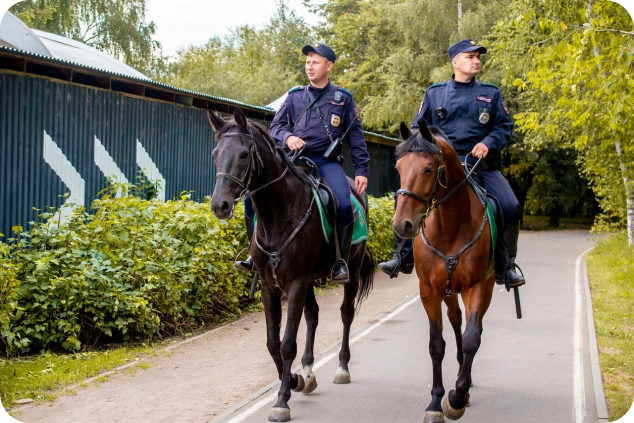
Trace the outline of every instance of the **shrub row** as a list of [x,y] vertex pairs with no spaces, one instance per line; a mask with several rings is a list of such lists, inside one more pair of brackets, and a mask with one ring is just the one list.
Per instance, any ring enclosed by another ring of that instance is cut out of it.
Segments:
[[[91,215],[81,208],[75,208],[70,219],[59,227],[51,222],[52,213],[42,213],[38,222],[33,222],[30,232],[14,227],[15,237],[0,246],[0,348],[7,352],[30,353],[52,348],[77,349],[100,342],[118,342],[136,339],[149,339],[178,332],[186,327],[228,312],[238,312],[250,282],[247,276],[232,269],[235,256],[247,244],[241,205],[237,208],[232,221],[218,221],[209,210],[208,204],[191,201],[188,194],[172,201],[146,200],[136,196],[113,197],[114,188],[93,202]],[[391,219],[394,201],[387,197],[370,200],[370,251],[381,259],[392,247]]]

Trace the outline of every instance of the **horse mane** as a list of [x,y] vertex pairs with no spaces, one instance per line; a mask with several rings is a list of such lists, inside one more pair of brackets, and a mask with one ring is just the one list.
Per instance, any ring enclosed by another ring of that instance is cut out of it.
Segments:
[[442,130],[435,126],[430,126],[429,129],[432,135],[432,140],[427,140],[416,130],[412,132],[409,138],[398,145],[395,152],[397,161],[409,152],[422,152],[433,155],[440,156],[442,152],[437,140],[435,138],[437,137],[448,142],[446,136]]
[[313,184],[308,174],[301,168],[292,162],[283,148],[276,144],[268,132],[268,129],[263,125],[257,122],[249,121],[249,122],[265,140],[275,152],[277,157],[280,161],[281,167],[289,167],[289,172],[299,179],[302,182],[309,185]]

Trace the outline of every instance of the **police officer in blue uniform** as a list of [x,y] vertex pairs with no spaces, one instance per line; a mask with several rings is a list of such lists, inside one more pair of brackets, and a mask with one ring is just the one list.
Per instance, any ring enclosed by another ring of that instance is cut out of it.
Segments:
[[[349,184],[341,164],[343,160],[340,140],[349,142],[351,158],[355,169],[355,188],[360,195],[367,189],[369,170],[369,156],[363,134],[360,115],[350,92],[331,83],[329,79],[329,74],[336,59],[335,51],[321,43],[303,46],[302,52],[306,57],[306,73],[311,84],[292,88],[276,113],[269,130],[270,134],[280,146],[293,150],[304,148],[303,155],[311,159],[319,167],[322,177],[337,197],[337,217],[336,228],[341,260],[337,260],[333,266],[332,277],[333,282],[347,282],[349,278],[346,264],[349,254],[353,229],[353,214]],[[253,230],[252,220],[254,215],[249,198],[245,202],[245,213],[250,240]],[[237,261],[233,266],[240,270],[253,271],[253,263],[250,256],[246,261]],[[332,145],[336,147],[328,157],[324,157]]]
[[[446,135],[462,161],[471,153],[468,159],[471,164],[482,158],[474,179],[490,193],[497,198],[503,211],[504,221],[500,239],[507,250],[510,261],[496,260],[496,279],[498,283],[504,283],[504,276],[508,275],[511,287],[525,284],[524,278],[515,272],[512,264],[516,258],[521,214],[521,207],[508,183],[498,170],[496,157],[510,139],[514,123],[499,90],[495,85],[483,83],[475,79],[481,68],[480,55],[487,52],[486,48],[478,45],[472,39],[465,39],[450,46],[448,52],[455,73],[450,81],[432,85],[427,91],[412,124],[412,129],[418,129],[420,125],[434,125],[440,128]],[[400,270],[411,273],[413,262],[412,243],[410,239],[401,251]],[[379,264],[381,269],[390,275],[399,265],[399,258],[395,256],[392,260]],[[396,236],[396,244],[402,241]]]

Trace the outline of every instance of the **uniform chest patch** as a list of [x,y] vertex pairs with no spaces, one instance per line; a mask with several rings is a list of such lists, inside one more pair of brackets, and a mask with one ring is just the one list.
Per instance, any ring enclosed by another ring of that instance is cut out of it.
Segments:
[[341,121],[341,117],[335,114],[332,114],[331,119],[331,124],[333,127],[337,127],[340,125]]
[[492,99],[484,96],[479,95],[475,97],[478,101],[482,101],[487,103],[491,103],[492,101]]
[[328,102],[332,105],[339,106],[344,106],[345,104],[345,102],[341,101],[331,100]]
[[479,122],[484,125],[484,124],[488,123],[488,122],[490,118],[490,110],[485,108],[480,108],[479,111]]

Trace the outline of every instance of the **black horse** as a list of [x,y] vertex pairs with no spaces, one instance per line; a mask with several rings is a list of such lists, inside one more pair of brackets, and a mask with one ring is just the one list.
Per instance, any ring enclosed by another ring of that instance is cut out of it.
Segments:
[[[265,309],[267,329],[267,347],[276,365],[281,383],[277,401],[269,417],[269,421],[290,421],[290,410],[288,403],[292,390],[307,393],[314,391],[318,384],[312,369],[314,361],[313,350],[319,310],[313,287],[313,281],[329,277],[331,268],[331,253],[329,245],[323,238],[319,214],[312,194],[310,177],[289,159],[282,148],[277,146],[264,126],[247,119],[239,108],[234,108],[233,120],[226,121],[212,111],[208,112],[209,121],[216,133],[217,148],[213,152],[217,167],[216,182],[210,208],[219,219],[231,219],[235,202],[246,194],[251,195],[257,218],[257,227],[250,249],[256,267],[261,277],[262,299]],[[344,285],[344,297],[340,312],[344,326],[339,368],[335,374],[334,383],[350,383],[348,364],[350,360],[349,334],[356,307],[369,295],[373,285],[374,263],[364,241],[351,248],[348,264],[350,281]],[[291,374],[292,364],[297,354],[296,338],[303,311],[307,324],[306,346],[302,360],[303,371],[299,374]],[[284,338],[280,341],[282,313],[281,300],[284,293],[288,296],[288,312]],[[367,219],[367,196],[358,196],[359,203],[365,205],[365,214]]]

